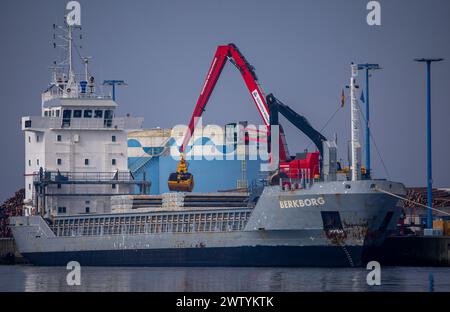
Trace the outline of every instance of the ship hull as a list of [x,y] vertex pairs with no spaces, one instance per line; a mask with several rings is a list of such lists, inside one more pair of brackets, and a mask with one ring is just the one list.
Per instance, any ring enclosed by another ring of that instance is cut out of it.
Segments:
[[318,182],[308,189],[288,191],[273,186],[264,188],[259,195],[255,207],[229,208],[180,208],[166,210],[162,207],[150,212],[84,216],[68,216],[54,220],[51,225],[39,216],[12,218],[12,230],[18,248],[22,255],[36,265],[65,265],[71,261],[77,261],[83,266],[267,266],[294,267],[308,266],[325,267],[351,267],[364,265],[364,253],[369,247],[381,244],[389,232],[395,229],[400,211],[397,198],[378,192],[376,188],[388,190],[394,194],[404,195],[405,190],[403,184],[385,181],[365,181],[349,182]]
[[158,249],[124,250],[83,251],[73,252],[40,252],[23,254],[31,263],[41,266],[64,266],[71,261],[77,261],[82,266],[132,266],[165,267],[169,266],[182,267],[220,267],[224,266],[229,267],[347,267],[360,266],[362,262],[363,246],[346,246],[345,249],[339,246],[281,246],[275,247],[257,246],[254,247],[194,248]]

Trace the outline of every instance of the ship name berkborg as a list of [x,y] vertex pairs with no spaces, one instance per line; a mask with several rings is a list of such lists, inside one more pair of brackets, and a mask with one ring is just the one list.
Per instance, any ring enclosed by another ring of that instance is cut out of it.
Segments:
[[317,206],[324,205],[326,200],[322,197],[318,197],[316,198],[312,198],[293,200],[280,200],[279,202],[280,208],[298,208],[312,206]]

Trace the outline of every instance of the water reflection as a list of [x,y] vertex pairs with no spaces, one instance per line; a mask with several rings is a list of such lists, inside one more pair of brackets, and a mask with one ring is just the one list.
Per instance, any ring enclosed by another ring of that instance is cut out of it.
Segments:
[[184,291],[193,292],[216,291],[220,292],[241,291],[391,291],[450,291],[450,268],[418,268],[396,267],[382,268],[381,279],[383,285],[370,287],[366,283],[366,278],[368,271],[363,268],[340,269],[314,268],[137,268],[81,267],[81,286],[67,286],[66,281],[66,276],[68,272],[65,267],[2,266],[0,266],[0,291],[153,291]]

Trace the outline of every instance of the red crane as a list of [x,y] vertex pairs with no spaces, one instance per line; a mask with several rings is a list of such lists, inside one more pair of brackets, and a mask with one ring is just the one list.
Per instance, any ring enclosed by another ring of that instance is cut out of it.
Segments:
[[[259,83],[253,67],[248,62],[235,45],[231,43],[227,45],[218,46],[211,65],[208,72],[199,97],[190,121],[180,149],[182,155],[177,172],[171,174],[168,181],[169,190],[180,191],[191,191],[193,187],[193,176],[187,172],[187,167],[184,158],[184,153],[190,139],[196,126],[198,118],[202,116],[210,97],[227,61],[230,61],[240,72],[250,94],[260,114],[267,129],[268,136],[270,133],[270,113],[265,96]],[[287,148],[282,129],[280,126],[280,139],[279,150],[280,166],[289,167],[290,157],[287,153]]]
[[[244,81],[269,133],[270,133],[270,115],[268,106],[266,102],[266,98],[259,83],[253,66],[249,64],[245,58],[233,43],[227,45],[219,46],[218,47],[209,70],[193,113],[189,123],[188,130],[185,135],[180,151],[183,153],[191,137],[196,125],[196,122],[203,113],[210,97],[222,72],[227,60],[231,62],[240,72]],[[284,144],[280,144],[280,160],[285,161],[287,157]]]

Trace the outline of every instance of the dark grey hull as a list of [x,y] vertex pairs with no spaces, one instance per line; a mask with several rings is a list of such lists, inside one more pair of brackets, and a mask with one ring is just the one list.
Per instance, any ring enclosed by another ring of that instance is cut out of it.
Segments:
[[54,252],[28,253],[23,255],[33,264],[43,266],[64,266],[70,261],[77,261],[83,266],[197,266],[218,267],[222,266],[245,267],[296,267],[300,266],[319,267],[347,267],[360,266],[362,262],[363,247],[357,246],[340,247],[336,246],[309,246],[299,247],[289,246],[269,247],[257,246],[255,247],[200,248],[154,249],[127,250],[89,251],[67,252]]
[[[400,195],[406,193],[402,184],[386,181],[359,181],[355,182],[327,182],[315,183],[311,188],[286,192],[275,186],[265,187],[254,208],[178,208],[170,210],[160,209],[143,213],[123,213],[107,215],[75,216],[63,218],[67,231],[53,228],[40,216],[11,218],[12,229],[19,251],[34,265],[63,266],[72,261],[77,261],[83,266],[266,266],[293,267],[309,266],[324,267],[345,267],[360,266],[364,264],[363,255],[367,247],[381,244],[389,232],[395,228],[400,210],[397,206],[398,199],[376,191],[373,185]],[[111,230],[111,223],[100,223],[99,219],[114,219],[115,229]],[[83,219],[82,225],[75,228],[68,224]],[[144,227],[142,217],[147,221]],[[218,215],[224,217],[220,221]]]

